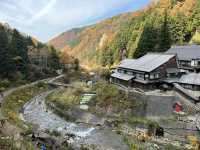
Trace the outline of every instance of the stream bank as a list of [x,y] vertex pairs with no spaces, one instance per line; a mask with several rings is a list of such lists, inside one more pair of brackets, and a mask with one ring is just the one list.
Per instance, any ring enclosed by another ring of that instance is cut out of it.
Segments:
[[78,123],[68,122],[55,114],[45,106],[45,97],[53,91],[49,91],[36,96],[32,99],[25,105],[24,104],[24,109],[23,114],[24,120],[30,123],[35,124],[39,126],[39,130],[46,131],[46,130],[59,132],[64,139],[69,134],[73,134],[75,137],[70,141],[73,146],[76,147],[81,147],[81,145],[88,145],[91,149],[108,150],[128,150],[129,148],[124,142],[122,137],[114,132],[108,129],[100,129],[96,127],[90,125]]

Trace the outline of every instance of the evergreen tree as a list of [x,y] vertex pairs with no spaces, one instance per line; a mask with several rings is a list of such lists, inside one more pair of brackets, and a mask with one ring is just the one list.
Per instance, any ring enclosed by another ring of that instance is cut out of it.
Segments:
[[26,73],[28,68],[29,59],[28,58],[28,49],[25,37],[24,37],[15,29],[14,28],[12,35],[11,45],[10,47],[13,59],[15,60],[15,62],[17,70],[23,72],[21,73]]
[[49,63],[49,67],[54,70],[60,69],[60,64],[59,57],[56,50],[52,45],[50,48],[50,56]]
[[196,2],[196,6],[193,12],[192,17],[193,26],[194,30],[200,30],[200,1],[199,0]]
[[127,45],[131,37],[132,32],[130,31],[132,31],[131,26],[133,22],[132,21],[127,23],[126,23],[122,26],[120,31],[117,35],[116,39],[108,46],[109,48],[107,49],[109,49],[107,54],[107,58],[110,59],[110,58],[115,60],[109,60],[111,61],[107,60],[108,64],[109,63],[108,65],[112,65],[114,61],[115,62],[120,62],[123,58],[125,54],[126,56],[129,55],[124,53],[127,51]]
[[7,34],[3,26],[0,25],[0,73],[1,73],[0,75],[6,77],[8,77],[13,70],[13,64],[11,56],[9,49],[9,43]]
[[74,68],[77,72],[79,69],[79,60],[76,58],[74,61]]
[[181,45],[185,43],[185,42],[189,42],[186,40],[189,38],[186,38],[187,32],[187,18],[184,14],[180,13],[178,13],[177,16],[171,18],[170,31],[172,43],[173,45],[173,43]]
[[134,54],[134,58],[137,58],[142,56],[149,52],[151,52],[156,51],[156,47],[158,43],[157,36],[158,33],[156,28],[154,28],[152,23],[151,22],[147,22],[144,28],[144,30],[140,38],[140,40],[138,44],[138,46]]
[[106,54],[107,50],[107,46],[106,48],[101,51],[100,50],[100,54],[99,61],[100,59],[100,63],[104,68],[107,64],[106,65],[107,61],[106,63],[107,59],[106,55],[108,54]]
[[171,44],[169,29],[168,24],[168,18],[167,11],[165,11],[164,20],[162,25],[161,26],[161,31],[159,41],[159,51],[162,52],[168,50],[170,48]]
[[26,42],[26,45],[29,46],[34,46],[35,48],[35,46],[31,37],[29,36],[25,38]]

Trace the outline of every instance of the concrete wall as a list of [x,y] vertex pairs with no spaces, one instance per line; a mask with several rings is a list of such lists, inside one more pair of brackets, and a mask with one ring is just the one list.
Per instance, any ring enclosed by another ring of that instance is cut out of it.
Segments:
[[157,118],[167,118],[172,116],[173,114],[173,106],[176,101],[176,98],[173,96],[162,96],[150,95],[146,95],[132,92],[128,95],[134,97],[138,106],[134,111],[134,114],[136,114],[136,116],[143,117],[152,118],[150,119]]
[[146,97],[147,104],[146,111],[146,117],[149,118],[154,118],[158,117],[167,118],[173,116],[173,106],[176,101],[175,97],[173,96],[155,96],[149,95],[147,96]]

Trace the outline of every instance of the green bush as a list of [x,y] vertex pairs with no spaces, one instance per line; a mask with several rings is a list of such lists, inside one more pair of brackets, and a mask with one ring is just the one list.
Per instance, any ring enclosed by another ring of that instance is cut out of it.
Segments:
[[50,104],[51,103],[52,103],[57,107],[62,110],[66,111],[71,108],[78,104],[79,104],[81,95],[82,91],[83,93],[82,89],[78,88],[68,88],[63,90],[62,91],[56,92],[55,92],[51,94],[46,98],[46,102]]
[[42,88],[47,88],[47,84],[44,82],[39,82],[37,85],[37,87]]
[[132,137],[127,136],[127,138],[125,135],[124,140],[124,141],[128,146],[131,150],[146,150],[144,143],[139,142],[139,141]]
[[6,79],[2,80],[0,80],[0,88],[8,88],[10,85],[10,81]]
[[107,80],[109,80],[111,73],[109,69],[100,69],[100,71],[98,71],[99,76],[104,79]]
[[3,150],[19,150],[19,149],[15,147],[15,141],[12,139],[6,139],[0,138],[0,149]]
[[[125,104],[122,102],[125,102],[127,99],[127,97],[125,93],[119,90],[116,86],[105,83],[101,82],[103,83],[98,83],[92,87],[91,91],[95,92],[96,94],[95,98],[94,99],[95,104],[100,105],[98,106],[105,107],[111,105],[115,106],[117,105],[119,106],[121,104]],[[122,105],[124,106],[126,105]]]

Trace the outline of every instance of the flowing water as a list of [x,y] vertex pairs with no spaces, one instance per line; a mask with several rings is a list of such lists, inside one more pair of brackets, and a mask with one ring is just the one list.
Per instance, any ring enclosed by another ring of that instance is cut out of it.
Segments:
[[23,116],[24,120],[33,124],[39,125],[40,130],[47,130],[53,131],[55,130],[59,132],[64,136],[67,134],[74,134],[76,137],[74,141],[74,143],[78,145],[81,144],[94,145],[99,148],[97,149],[106,150],[127,150],[128,148],[126,144],[124,144],[124,143],[121,136],[107,129],[103,129],[101,130],[94,128],[96,127],[89,126],[82,124],[77,124],[72,122],[68,122],[55,114],[52,111],[48,110],[45,104],[45,98],[51,91],[50,91],[37,96],[32,99],[26,104],[24,106],[24,111]]

